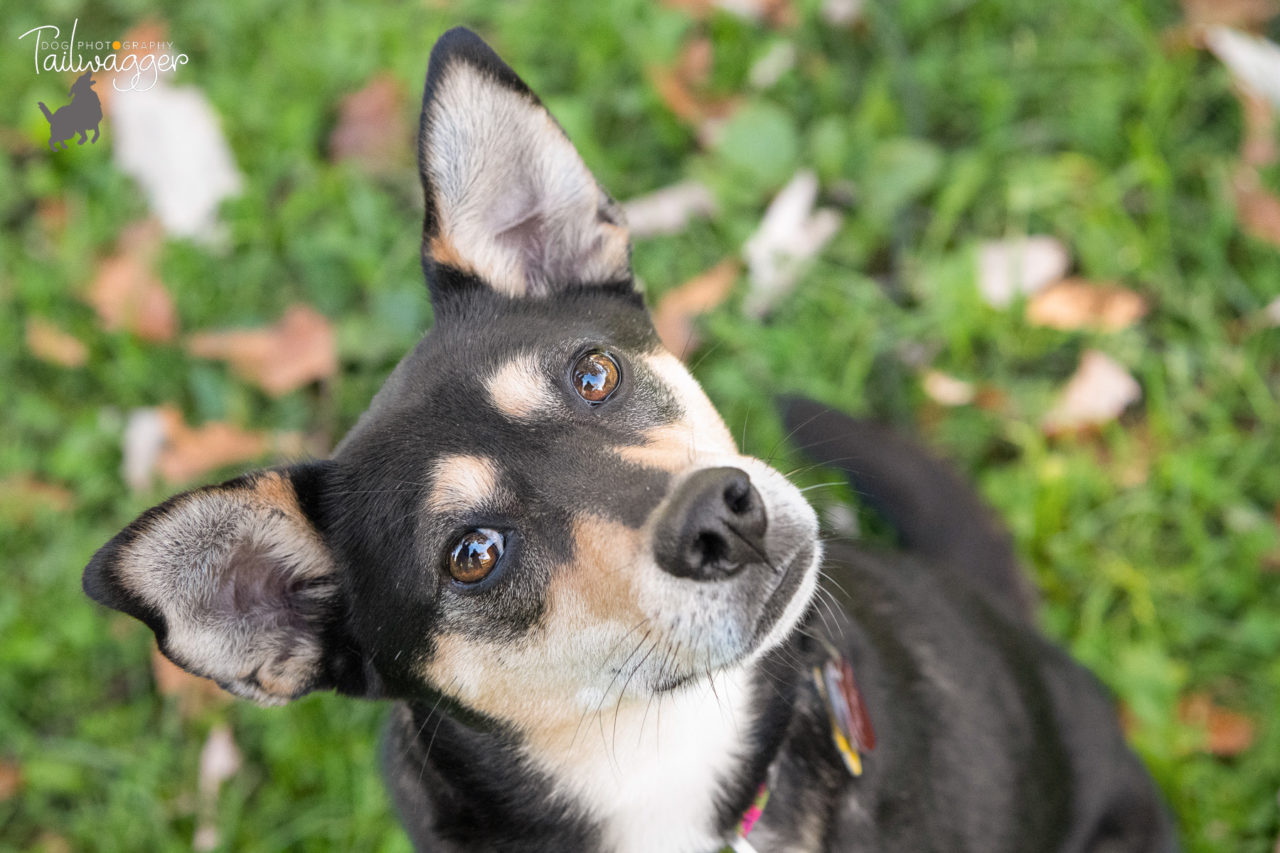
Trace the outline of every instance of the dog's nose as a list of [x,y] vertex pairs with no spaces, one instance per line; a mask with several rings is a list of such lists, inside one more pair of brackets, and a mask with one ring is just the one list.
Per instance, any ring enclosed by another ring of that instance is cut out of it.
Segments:
[[767,563],[764,547],[764,538],[767,522],[763,501],[744,471],[729,466],[696,471],[679,488],[663,511],[655,529],[655,557],[661,568],[674,576],[706,581],[717,580],[732,576],[750,562]]

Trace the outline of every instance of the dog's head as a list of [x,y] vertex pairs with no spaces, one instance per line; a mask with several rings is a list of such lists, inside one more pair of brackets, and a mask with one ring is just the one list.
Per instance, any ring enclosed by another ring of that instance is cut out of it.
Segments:
[[420,165],[426,200],[422,258],[435,310],[434,328],[400,364],[330,460],[264,471],[178,496],[147,512],[98,552],[85,572],[85,588],[95,599],[146,621],[171,659],[245,697],[276,704],[320,688],[410,698],[442,694],[463,708],[519,731],[579,716],[608,697],[645,699],[758,658],[794,629],[814,589],[818,551],[815,516],[796,489],[767,464],[740,454],[729,432],[690,373],[658,341],[630,270],[628,235],[618,208],[599,186],[553,118],[520,79],[475,35],[457,29],[443,36],[431,56],[420,133]]
[[92,78],[92,71],[84,71],[73,83],[68,91],[69,97],[78,93],[91,92],[91,87],[95,86],[95,82]]

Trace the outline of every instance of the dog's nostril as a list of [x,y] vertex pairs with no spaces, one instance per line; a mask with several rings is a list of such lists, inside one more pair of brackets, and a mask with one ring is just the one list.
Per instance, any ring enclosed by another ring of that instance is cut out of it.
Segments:
[[693,543],[691,556],[694,561],[693,565],[708,566],[722,563],[729,554],[729,548],[725,538],[717,533],[704,531],[696,537]]
[[731,481],[725,488],[723,494],[725,503],[729,510],[736,515],[742,515],[750,511],[753,507],[752,495],[753,491],[750,481],[745,477]]

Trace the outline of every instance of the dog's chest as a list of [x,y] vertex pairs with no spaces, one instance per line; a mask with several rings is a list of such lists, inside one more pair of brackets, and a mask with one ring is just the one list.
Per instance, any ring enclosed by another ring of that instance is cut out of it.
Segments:
[[703,683],[672,695],[615,708],[606,704],[598,713],[587,716],[569,744],[559,738],[529,745],[529,755],[554,782],[556,794],[598,826],[603,849],[629,853],[658,850],[699,852],[719,850],[725,840],[718,830],[722,789],[741,772],[750,718],[750,696],[745,673],[717,674],[714,691]]

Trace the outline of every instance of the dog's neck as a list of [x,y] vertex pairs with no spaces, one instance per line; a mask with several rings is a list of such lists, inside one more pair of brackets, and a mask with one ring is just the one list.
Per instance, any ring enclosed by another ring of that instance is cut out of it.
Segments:
[[[651,699],[627,699],[520,736],[494,732],[479,735],[467,726],[466,745],[451,742],[460,731],[452,720],[438,733],[437,723],[420,716],[419,748],[439,739],[424,760],[434,765],[436,780],[454,789],[446,799],[453,802],[483,798],[489,815],[505,801],[494,787],[495,777],[462,779],[448,769],[448,754],[482,748],[491,759],[501,757],[507,784],[544,788],[536,805],[525,799],[512,804],[523,812],[489,825],[527,826],[539,808],[549,825],[563,819],[590,833],[602,851],[718,851],[756,793],[786,737],[795,686],[777,660],[796,651],[784,646],[757,662],[713,675]],[[460,789],[475,783],[484,791]],[[472,755],[472,761],[484,761],[486,756]]]
[[685,686],[671,694],[624,701],[583,718],[580,722],[552,732],[531,733],[524,746],[525,754],[555,783],[556,795],[571,803],[601,829],[603,849],[622,851],[684,850],[695,851],[715,850],[723,840],[721,821],[725,785],[747,772],[756,704],[752,669],[739,667]]

